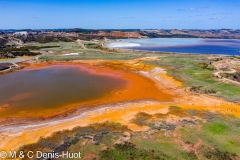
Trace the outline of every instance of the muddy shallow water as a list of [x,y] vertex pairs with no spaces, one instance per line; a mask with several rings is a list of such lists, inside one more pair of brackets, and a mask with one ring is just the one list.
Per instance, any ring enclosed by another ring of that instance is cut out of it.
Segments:
[[92,69],[79,65],[54,65],[50,66],[32,69],[25,69],[7,74],[0,75],[0,107],[1,105],[0,117],[5,117],[11,115],[19,114],[23,114],[31,112],[40,112],[43,110],[49,110],[59,108],[70,105],[78,104],[82,102],[87,102],[87,101],[100,99],[110,95],[113,91],[122,89],[126,87],[127,81],[123,79],[118,75],[111,73],[97,73]]

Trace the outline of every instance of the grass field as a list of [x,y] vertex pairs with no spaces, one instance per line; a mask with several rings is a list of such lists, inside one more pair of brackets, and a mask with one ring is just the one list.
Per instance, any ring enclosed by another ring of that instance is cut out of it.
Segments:
[[[203,87],[200,89],[205,90],[211,90],[216,91],[216,94],[211,94],[214,96],[222,97],[230,101],[236,101],[240,100],[240,87],[236,85],[232,84],[223,83],[213,77],[213,66],[210,65],[210,61],[207,59],[209,55],[186,55],[172,54],[160,58],[159,60],[150,61],[146,61],[145,63],[150,64],[157,66],[166,66],[168,69],[168,75],[172,76],[181,81],[182,81],[185,87]],[[202,67],[198,65],[202,63],[206,63],[209,64],[209,68],[202,68]]]

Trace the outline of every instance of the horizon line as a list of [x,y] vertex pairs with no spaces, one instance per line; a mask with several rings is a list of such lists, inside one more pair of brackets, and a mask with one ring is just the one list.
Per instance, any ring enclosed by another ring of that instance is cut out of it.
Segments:
[[128,28],[121,28],[123,29],[111,28],[108,29],[104,28],[106,29],[101,28],[97,29],[87,28],[46,28],[38,29],[30,28],[26,29],[28,28],[22,29],[15,29],[11,28],[7,29],[2,29],[0,28],[1,31],[8,30],[24,30],[22,31],[29,30],[66,30],[71,29],[71,30],[75,29],[90,30],[240,30],[240,27],[239,29],[223,28],[215,29],[217,28],[203,29],[194,28],[188,29],[179,29],[173,28],[169,29],[159,28],[150,28],[152,29],[147,28],[143,29],[133,28],[134,29]]

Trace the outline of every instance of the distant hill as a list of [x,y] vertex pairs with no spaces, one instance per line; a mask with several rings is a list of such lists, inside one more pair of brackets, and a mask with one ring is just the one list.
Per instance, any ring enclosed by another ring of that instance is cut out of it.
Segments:
[[[73,28],[71,29],[36,29],[38,30],[32,29],[21,29],[17,30],[11,29],[5,30],[1,30],[0,35],[0,49],[6,44],[15,45],[15,44],[31,42],[36,42],[43,43],[63,41],[66,42],[76,41],[77,39],[86,40],[98,39],[98,40],[106,38],[110,39],[129,38],[207,38],[230,39],[240,39],[240,30],[222,29],[201,30],[195,29],[185,29],[181,30],[177,29],[91,29]],[[14,34],[17,33],[23,33],[24,30],[26,34]]]

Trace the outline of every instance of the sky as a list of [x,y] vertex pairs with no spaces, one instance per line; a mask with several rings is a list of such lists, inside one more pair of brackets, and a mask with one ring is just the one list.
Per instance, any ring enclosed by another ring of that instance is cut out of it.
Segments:
[[240,0],[0,0],[0,29],[45,29],[68,28],[102,29],[224,29],[240,29]]

